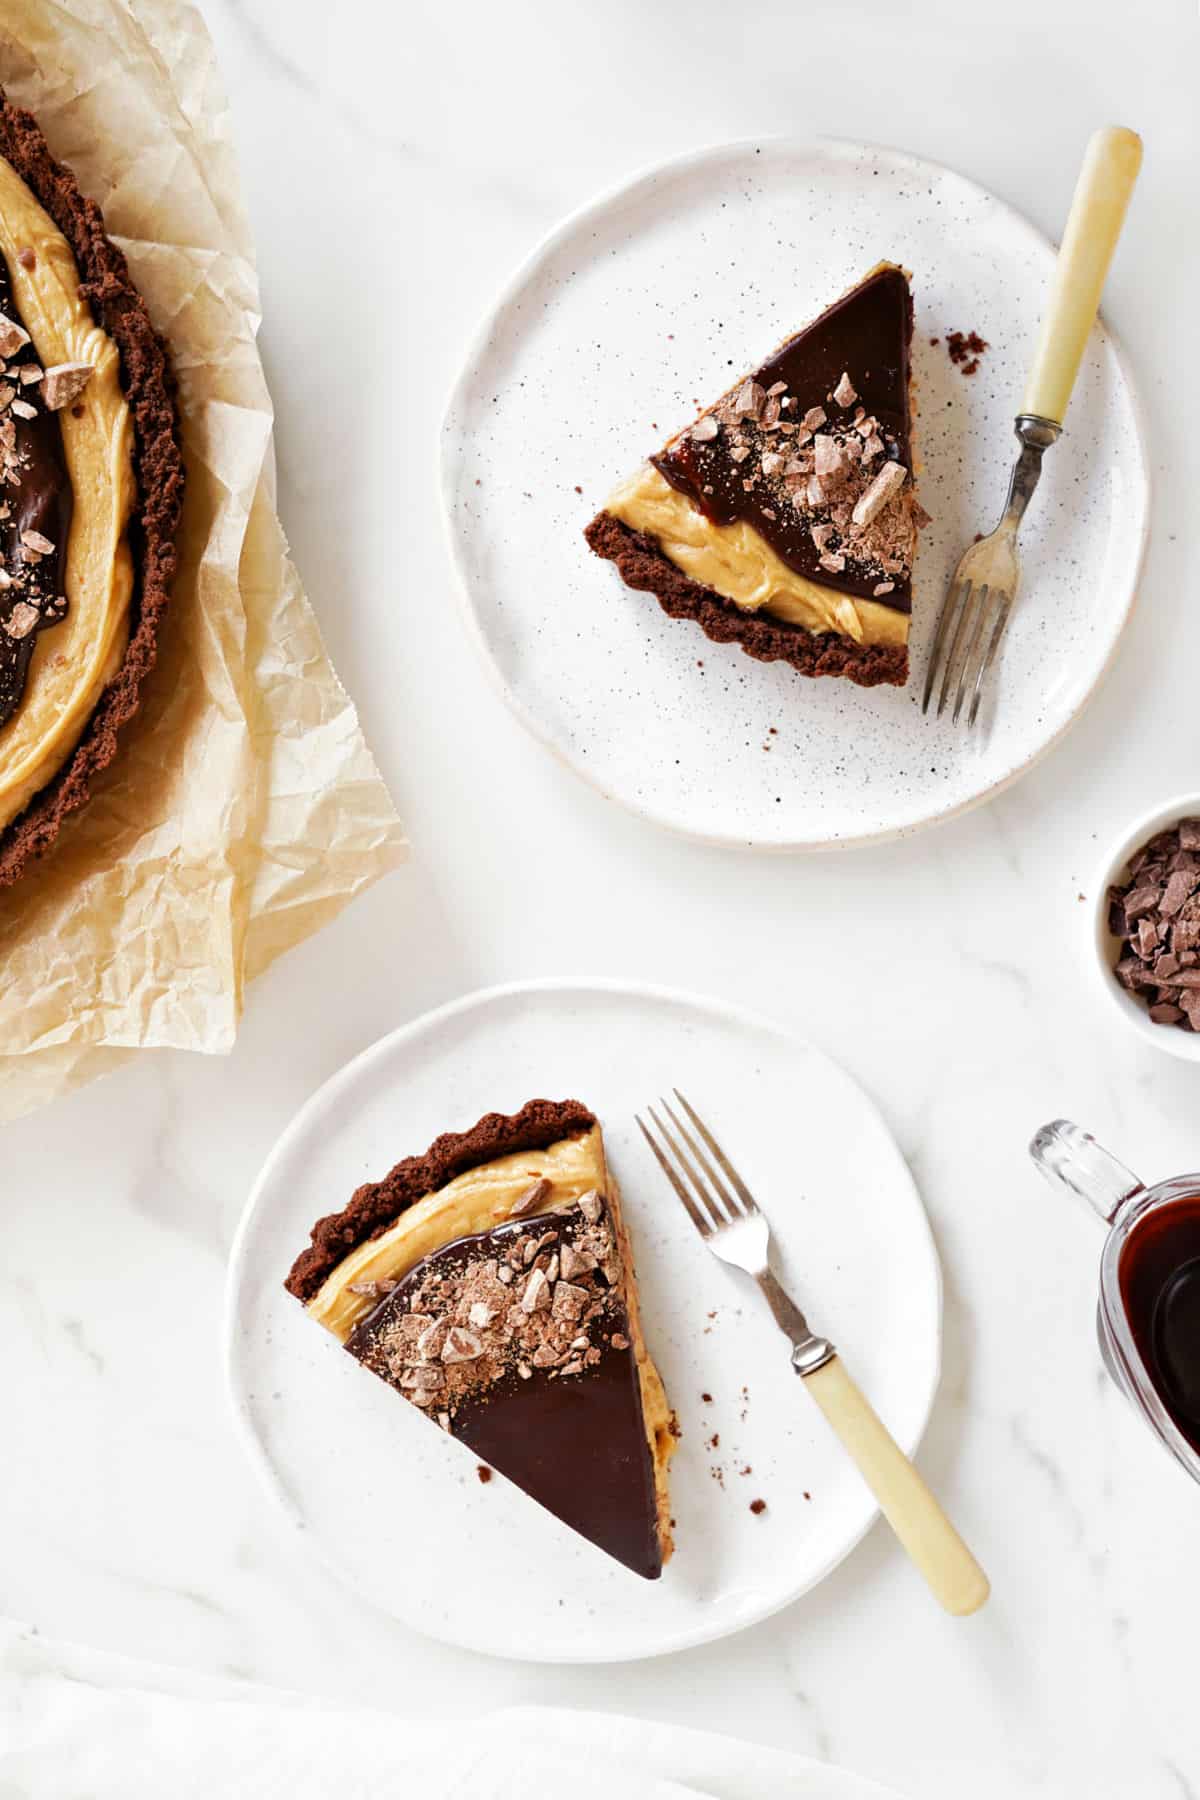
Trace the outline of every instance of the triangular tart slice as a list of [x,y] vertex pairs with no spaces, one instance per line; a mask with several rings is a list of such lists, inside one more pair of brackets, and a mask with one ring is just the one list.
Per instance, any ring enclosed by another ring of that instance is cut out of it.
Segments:
[[914,494],[910,374],[912,304],[907,274],[895,264],[880,264],[810,325],[787,340],[617,488],[585,533],[592,550],[615,563],[627,586],[653,593],[669,616],[694,620],[715,641],[736,643],[758,661],[784,660],[805,675],[837,674],[865,686],[905,683],[917,529],[926,520]]
[[672,1549],[667,1480],[675,1423],[642,1332],[634,1270],[617,1187],[607,1166],[599,1122],[581,1102],[533,1100],[513,1115],[488,1114],[468,1132],[443,1135],[423,1155],[402,1160],[382,1181],[359,1188],[343,1211],[320,1220],[285,1284],[352,1355],[492,1469],[505,1475],[551,1513],[639,1575],[657,1579]]

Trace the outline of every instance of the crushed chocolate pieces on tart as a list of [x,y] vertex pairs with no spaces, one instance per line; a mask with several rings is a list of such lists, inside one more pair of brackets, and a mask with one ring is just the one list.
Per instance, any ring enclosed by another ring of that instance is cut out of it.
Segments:
[[51,365],[45,369],[42,387],[42,397],[47,408],[52,411],[58,411],[76,399],[84,391],[94,372],[94,366],[86,363],[74,362]]
[[562,1278],[570,1280],[593,1271],[597,1265],[594,1257],[591,1253],[572,1244],[565,1244],[562,1249],[560,1259],[560,1270]]
[[19,640],[27,637],[37,627],[46,622],[42,613],[37,606],[23,600],[17,602],[0,628],[11,638]]
[[0,356],[7,358],[13,355],[30,342],[29,335],[18,321],[4,312],[0,312]]
[[535,1267],[530,1274],[520,1300],[520,1308],[528,1315],[550,1308],[552,1302],[553,1290],[544,1270]]
[[517,1217],[534,1209],[542,1203],[549,1194],[551,1187],[550,1182],[543,1177],[533,1182],[512,1204],[510,1211],[510,1217]]
[[396,1280],[389,1278],[367,1279],[348,1284],[348,1291],[358,1296],[377,1299],[394,1290],[397,1284]]
[[903,465],[896,462],[887,462],[872,479],[869,486],[854,503],[851,514],[852,524],[865,528],[890,504],[904,486],[907,479],[907,471]]
[[483,1353],[483,1346],[480,1338],[456,1325],[451,1325],[445,1335],[441,1353],[442,1360],[444,1364],[471,1362],[481,1357]]
[[[444,1408],[452,1425],[459,1407],[509,1378],[528,1379],[525,1369],[555,1380],[581,1375],[599,1362],[605,1341],[612,1350],[629,1351],[623,1303],[601,1273],[614,1251],[612,1235],[605,1219],[589,1220],[579,1204],[531,1222],[509,1221],[491,1231],[429,1255],[384,1298],[347,1339],[347,1349],[424,1409]],[[521,1262],[532,1264],[519,1297],[502,1278],[503,1260],[515,1250]],[[569,1252],[577,1279],[552,1278],[549,1269]],[[553,1229],[540,1229],[550,1219]]]
[[58,422],[18,396],[20,388],[32,385],[22,379],[31,369],[42,375],[31,340],[18,319],[8,267],[0,256],[0,355],[7,360],[0,362],[0,492],[5,496],[0,512],[0,726],[15,715],[23,701],[38,637],[65,619],[68,608],[64,594],[65,552],[73,508],[73,497]]

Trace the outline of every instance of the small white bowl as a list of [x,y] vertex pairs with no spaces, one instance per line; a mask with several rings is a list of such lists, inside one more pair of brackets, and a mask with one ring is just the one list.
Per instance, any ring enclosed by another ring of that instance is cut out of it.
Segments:
[[1119,944],[1108,928],[1108,888],[1125,883],[1131,859],[1152,836],[1185,818],[1200,817],[1200,792],[1179,795],[1136,821],[1120,839],[1096,873],[1092,922],[1092,933],[1095,968],[1104,991],[1126,1022],[1148,1043],[1182,1059],[1200,1063],[1200,1035],[1172,1025],[1158,1025],[1151,1021],[1144,1003],[1122,988],[1114,973]]

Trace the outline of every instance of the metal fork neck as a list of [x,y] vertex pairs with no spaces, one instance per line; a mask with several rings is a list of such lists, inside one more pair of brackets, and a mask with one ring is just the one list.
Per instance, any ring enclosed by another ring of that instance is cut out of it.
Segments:
[[1060,423],[1034,415],[1019,415],[1015,422],[1014,431],[1022,447],[1011,478],[1005,509],[999,529],[1009,530],[1015,535],[1039,481],[1045,451],[1057,441],[1063,429]]
[[766,1269],[757,1275],[758,1282],[782,1331],[792,1342],[792,1364],[797,1373],[806,1376],[830,1360],[835,1353],[834,1347],[829,1341],[814,1334],[809,1327],[805,1316],[786,1293],[770,1270]]
[[791,1361],[795,1372],[803,1377],[809,1375],[833,1359],[836,1354],[835,1346],[828,1341],[810,1333],[808,1339],[793,1346]]

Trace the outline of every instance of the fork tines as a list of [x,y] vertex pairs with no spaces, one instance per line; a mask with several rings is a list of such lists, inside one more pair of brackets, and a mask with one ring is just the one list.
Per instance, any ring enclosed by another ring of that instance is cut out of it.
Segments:
[[752,1195],[712,1135],[677,1087],[674,1096],[694,1128],[694,1135],[664,1098],[658,1103],[670,1121],[669,1127],[652,1106],[646,1108],[663,1144],[652,1134],[640,1116],[634,1115],[641,1132],[699,1232],[706,1238],[732,1222],[760,1212]]
[[978,584],[956,573],[946,594],[931,653],[922,704],[922,713],[928,713],[939,672],[942,679],[935,713],[940,717],[946,708],[954,671],[959,669],[951,721],[957,724],[968,694],[970,698],[966,721],[968,730],[976,724],[985,679],[994,660],[1006,622],[1011,601],[1010,594],[987,583]]

